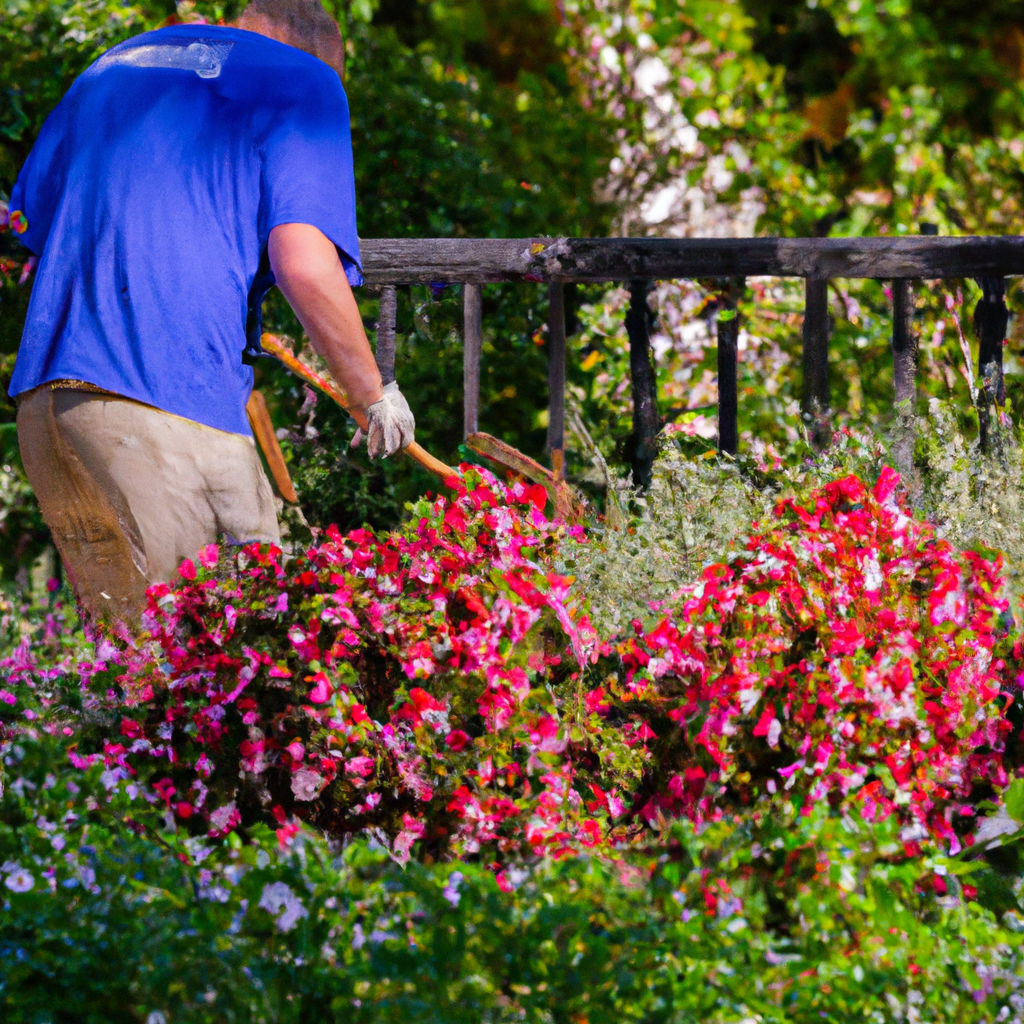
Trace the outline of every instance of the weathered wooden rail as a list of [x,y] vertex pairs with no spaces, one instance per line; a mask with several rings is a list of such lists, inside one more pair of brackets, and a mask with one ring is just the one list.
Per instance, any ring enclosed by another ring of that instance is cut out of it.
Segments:
[[[805,279],[805,311],[803,331],[803,409],[816,442],[827,440],[829,407],[828,354],[830,328],[827,295],[830,278],[880,279],[892,281],[893,313],[894,404],[914,399],[917,353],[912,328],[914,279],[975,278],[984,291],[974,316],[979,340],[979,376],[994,380],[992,400],[1001,403],[1002,345],[1007,323],[1006,277],[1024,276],[1024,236],[942,237],[928,235],[896,238],[825,238],[669,239],[629,238],[431,239],[372,239],[361,242],[366,285],[382,289],[381,328],[393,332],[396,286],[423,283],[462,284],[464,291],[464,429],[467,434],[477,430],[482,329],[481,285],[494,282],[547,282],[549,290],[549,411],[548,444],[555,470],[563,468],[566,322],[563,286],[576,282],[626,282],[632,298],[625,322],[630,341],[634,412],[634,479],[642,484],[649,480],[660,422],[651,361],[648,295],[654,280],[715,279],[723,309],[734,310],[747,277],[799,277]],[[735,454],[738,445],[737,342],[739,319],[721,316],[718,323],[719,448]],[[983,442],[989,425],[986,413],[981,424]]]

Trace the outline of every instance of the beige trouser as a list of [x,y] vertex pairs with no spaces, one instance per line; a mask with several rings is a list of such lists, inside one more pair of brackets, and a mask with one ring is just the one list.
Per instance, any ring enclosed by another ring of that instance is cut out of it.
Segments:
[[79,602],[90,615],[134,621],[145,606],[145,590],[152,582],[172,580],[182,560],[194,557],[200,548],[225,534],[237,541],[280,541],[274,498],[252,439],[206,426],[124,398],[75,390],[53,390],[45,385],[25,395],[19,402],[17,424],[22,460]]

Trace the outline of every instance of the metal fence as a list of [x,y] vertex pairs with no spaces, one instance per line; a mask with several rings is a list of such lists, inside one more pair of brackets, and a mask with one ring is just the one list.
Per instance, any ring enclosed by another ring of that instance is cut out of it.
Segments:
[[[648,294],[654,281],[676,279],[716,279],[724,309],[734,308],[747,276],[796,277],[805,279],[802,406],[817,442],[825,441],[829,408],[828,355],[830,324],[827,306],[828,281],[833,278],[890,280],[893,294],[892,352],[894,364],[894,404],[914,398],[917,355],[912,329],[914,279],[974,278],[984,292],[974,316],[979,338],[979,365],[987,378],[997,381],[995,402],[1002,401],[1002,345],[1007,326],[1006,277],[1024,275],[1024,237],[939,237],[929,235],[893,238],[846,238],[653,239],[641,238],[417,239],[372,239],[361,242],[366,285],[381,289],[381,329],[393,332],[397,286],[415,284],[463,284],[464,295],[464,433],[477,431],[482,330],[481,285],[494,282],[547,282],[549,291],[549,407],[548,446],[555,470],[562,472],[565,416],[565,284],[575,282],[628,282],[631,301],[627,316],[634,412],[634,479],[641,484],[649,479],[660,427],[649,339]],[[736,454],[738,446],[737,342],[739,318],[718,319],[719,449]],[[989,422],[983,409],[981,429],[984,444]]]

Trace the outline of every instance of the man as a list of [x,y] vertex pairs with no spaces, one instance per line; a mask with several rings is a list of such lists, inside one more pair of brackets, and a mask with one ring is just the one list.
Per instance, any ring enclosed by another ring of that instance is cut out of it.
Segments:
[[11,195],[11,226],[40,260],[10,393],[18,399],[18,432],[24,464],[79,600],[89,614],[134,620],[150,582],[171,579],[181,561],[223,533],[240,541],[280,539],[273,501],[244,413],[254,378],[248,360],[259,353],[261,302],[276,282],[349,399],[373,457],[390,454],[413,441],[414,419],[396,384],[383,389],[350,286],[361,282],[348,110],[339,76],[344,52],[339,30],[316,0],[253,0],[235,26],[179,25],[144,34],[112,48],[80,76],[47,121]]

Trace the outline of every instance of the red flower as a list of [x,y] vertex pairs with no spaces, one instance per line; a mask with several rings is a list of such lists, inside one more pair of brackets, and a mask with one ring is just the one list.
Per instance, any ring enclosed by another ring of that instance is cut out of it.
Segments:
[[468,734],[460,730],[451,730],[445,738],[446,745],[454,752],[461,752],[470,741]]

